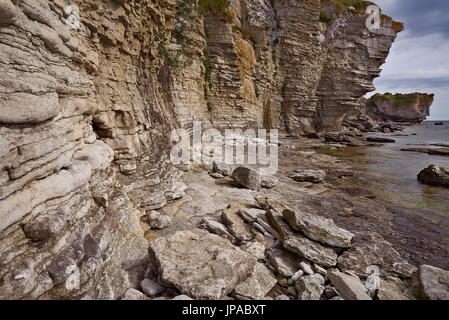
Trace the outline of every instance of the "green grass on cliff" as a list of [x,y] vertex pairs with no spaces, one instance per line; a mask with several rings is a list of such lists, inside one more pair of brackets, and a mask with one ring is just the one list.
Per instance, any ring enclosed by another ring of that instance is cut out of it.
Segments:
[[395,107],[406,106],[404,105],[409,105],[413,104],[416,99],[416,97],[415,96],[407,95],[392,95],[390,98],[391,101],[393,101]]
[[331,14],[327,11],[321,9],[320,12],[320,21],[326,23],[330,22],[331,20]]
[[234,19],[234,15],[232,11],[228,9],[229,4],[229,0],[199,0],[198,5],[200,13],[204,15],[209,14],[213,14],[219,17],[220,17],[228,22],[232,22]]
[[229,0],[199,0],[198,4],[200,9],[204,14],[208,12],[214,13],[218,14],[224,12],[227,8],[229,4]]
[[346,9],[347,9],[352,6],[353,7],[356,9],[363,9],[372,4],[374,4],[373,3],[369,1],[359,0],[332,0],[335,2],[341,5],[342,6]]
[[430,103],[433,99],[433,95],[424,94],[420,93],[404,94],[396,94],[387,93],[383,94],[377,94],[372,97],[372,98],[383,99],[388,100],[393,102],[394,106],[398,108],[402,106],[406,106],[410,105],[414,103],[419,99],[420,100],[425,104],[426,104]]

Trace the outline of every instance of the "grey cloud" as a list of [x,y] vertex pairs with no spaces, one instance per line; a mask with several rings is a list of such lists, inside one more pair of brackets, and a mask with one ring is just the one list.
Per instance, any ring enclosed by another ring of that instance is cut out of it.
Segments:
[[417,37],[431,33],[440,33],[449,39],[449,1],[445,0],[375,0],[374,2],[383,8],[384,13],[391,15],[394,19],[405,23],[405,28]]
[[390,53],[380,78],[376,79],[375,84],[378,92],[406,93],[413,92],[421,92],[436,93],[435,101],[431,109],[431,119],[449,119],[449,59],[447,59],[449,50],[449,0],[374,0],[382,9],[384,13],[405,24],[405,31],[400,33]]

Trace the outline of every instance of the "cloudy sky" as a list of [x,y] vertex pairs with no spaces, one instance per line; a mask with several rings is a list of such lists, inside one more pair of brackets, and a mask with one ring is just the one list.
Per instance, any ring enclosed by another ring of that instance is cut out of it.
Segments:
[[386,63],[382,66],[383,71],[380,78],[376,79],[375,84],[377,91],[381,93],[388,92],[397,93],[421,92],[436,93],[435,101],[431,108],[431,120],[449,120],[449,0],[372,0],[381,8],[382,12],[405,24],[405,30],[399,34]]

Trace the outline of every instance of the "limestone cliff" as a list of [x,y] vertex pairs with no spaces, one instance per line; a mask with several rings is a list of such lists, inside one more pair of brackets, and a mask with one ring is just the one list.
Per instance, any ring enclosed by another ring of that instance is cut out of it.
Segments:
[[[337,131],[344,117],[363,103],[363,95],[375,89],[371,81],[380,75],[380,66],[384,63],[397,33],[403,29],[403,25],[386,16],[381,16],[379,29],[370,31],[366,27],[367,16],[362,6],[356,9],[343,7],[337,1],[259,0],[232,0],[227,7],[214,10],[205,10],[206,15],[186,23],[187,17],[179,13],[175,22],[187,26],[183,41],[177,41],[172,45],[178,47],[187,39],[190,44],[184,46],[184,50],[176,50],[177,58],[190,63],[174,70],[173,81],[174,105],[182,123],[197,119],[208,120],[216,126],[231,127],[262,126],[268,115],[273,126],[295,135],[319,131]],[[183,7],[192,6],[192,1],[182,0]],[[270,111],[265,109],[270,100]],[[192,23],[196,29],[189,28]]]
[[384,121],[388,120],[400,122],[420,122],[425,120],[430,114],[430,106],[432,105],[434,98],[434,94],[417,93],[409,94],[394,94],[387,93],[385,94],[377,94],[370,98],[367,103],[367,114],[374,119],[380,121]]
[[[336,129],[346,115],[372,87],[372,80],[376,77],[401,26],[383,15],[380,30],[370,32],[365,28],[366,15],[363,8],[349,10],[332,1],[264,0],[232,0],[223,7],[211,6],[208,1],[174,0],[0,0],[0,299],[41,298],[86,298],[115,299],[141,280],[146,264],[148,243],[144,236],[145,225],[139,219],[149,210],[162,207],[183,193],[177,189],[180,174],[168,160],[170,130],[197,118],[219,127],[262,126],[269,119],[274,126],[293,134]],[[319,18],[327,11],[330,19]],[[79,25],[73,23],[79,14]]]
[[[164,152],[168,149],[170,132],[177,124],[170,93],[170,80],[167,60],[159,54],[158,46],[172,31],[176,1],[93,1],[0,0],[0,280],[0,299],[49,297],[54,298],[94,297],[104,299],[115,299],[137,281],[136,275],[146,254],[147,243],[138,219],[147,209],[167,203],[164,192],[170,189],[178,174],[168,161]],[[65,12],[69,4],[79,7],[81,22],[79,30],[70,29],[66,22],[70,15]]]

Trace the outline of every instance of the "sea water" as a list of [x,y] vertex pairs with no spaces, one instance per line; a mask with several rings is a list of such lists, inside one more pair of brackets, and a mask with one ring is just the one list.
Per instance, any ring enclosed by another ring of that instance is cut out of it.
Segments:
[[347,148],[344,152],[344,157],[353,162],[359,173],[349,179],[351,184],[367,189],[376,196],[377,200],[389,205],[412,209],[416,212],[429,212],[437,214],[449,219],[449,188],[438,187],[423,185],[417,180],[417,176],[420,171],[432,164],[449,169],[449,156],[430,155],[426,153],[408,152],[399,150],[405,148],[442,148],[431,144],[449,144],[449,121],[445,121],[443,126],[435,125],[435,122],[428,121],[423,123],[407,127],[402,133],[376,134],[371,135],[393,138],[397,142],[374,147],[355,147]]

